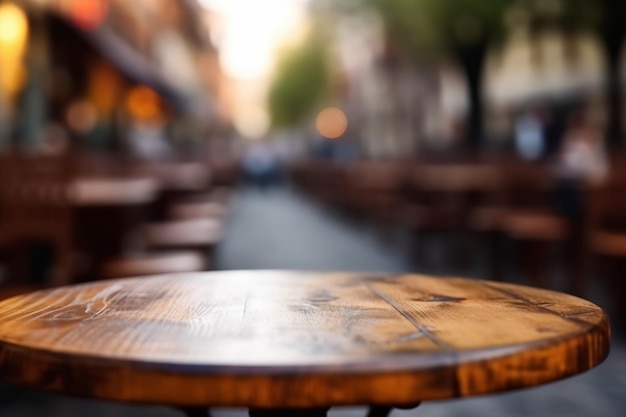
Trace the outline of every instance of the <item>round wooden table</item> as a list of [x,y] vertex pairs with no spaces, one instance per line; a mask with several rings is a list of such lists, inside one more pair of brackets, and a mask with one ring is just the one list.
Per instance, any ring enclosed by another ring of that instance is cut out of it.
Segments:
[[508,284],[464,279],[447,279],[413,275],[391,276],[281,272],[232,272],[169,275],[92,283],[36,292],[0,302],[0,377],[14,384],[61,393],[122,402],[166,405],[188,410],[190,415],[210,407],[249,407],[252,415],[279,415],[296,410],[307,415],[323,415],[330,406],[371,405],[371,415],[387,413],[392,407],[414,407],[422,401],[462,397],[530,387],[578,374],[600,364],[609,353],[609,322],[603,311],[592,303],[565,294]]

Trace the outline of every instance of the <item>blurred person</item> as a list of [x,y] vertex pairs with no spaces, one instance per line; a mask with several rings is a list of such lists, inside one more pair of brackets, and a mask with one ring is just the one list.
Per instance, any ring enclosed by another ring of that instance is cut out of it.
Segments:
[[581,113],[576,113],[569,119],[561,147],[557,162],[558,175],[565,180],[587,183],[596,183],[602,181],[608,173],[608,160],[604,146],[603,140],[603,136],[600,130],[586,119],[585,115]]
[[609,168],[607,155],[604,147],[602,131],[589,122],[584,114],[579,112],[570,117],[562,140],[561,148],[556,160],[556,173],[558,180],[556,199],[557,207],[560,213],[577,224],[582,220],[584,215],[583,190],[586,185],[599,183],[607,177]]
[[329,140],[318,134],[313,139],[311,145],[311,153],[315,159],[332,160],[334,157],[334,145],[333,141]]
[[544,155],[545,147],[545,138],[543,121],[536,112],[529,111],[524,113],[517,121],[515,125],[515,145],[516,151],[523,159],[532,160],[536,160],[540,158]]
[[584,275],[587,268],[587,261],[585,243],[585,219],[588,213],[585,203],[585,193],[588,186],[600,183],[607,177],[609,169],[608,159],[604,146],[604,136],[599,128],[588,121],[584,113],[576,113],[568,119],[562,141],[560,151],[557,157],[556,173],[558,180],[555,196],[556,207],[560,214],[568,220],[570,225],[570,236],[566,247],[568,259],[577,260],[568,263],[568,274],[572,293],[579,296],[585,294],[584,281]]
[[278,158],[268,144],[259,143],[250,146],[244,155],[242,160],[244,173],[249,181],[253,184],[258,185],[264,188],[278,181],[280,173]]

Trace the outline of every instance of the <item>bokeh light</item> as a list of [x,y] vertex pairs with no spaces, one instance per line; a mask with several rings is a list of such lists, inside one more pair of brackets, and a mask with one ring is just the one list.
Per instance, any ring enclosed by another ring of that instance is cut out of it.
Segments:
[[298,28],[302,21],[303,1],[299,0],[273,0],[269,1],[247,0],[201,0],[201,5],[220,14],[223,19],[223,32],[220,37],[220,61],[226,73],[235,78],[248,79],[256,79],[266,77],[271,72],[276,52],[289,36]]
[[123,82],[121,77],[112,66],[100,63],[92,68],[90,76],[90,81],[88,95],[89,100],[93,103],[100,115],[109,115],[115,110],[122,92]]
[[160,100],[156,92],[147,86],[138,86],[131,89],[128,94],[126,100],[126,107],[131,116],[140,121],[146,121],[156,119],[161,115]]
[[348,127],[348,121],[345,113],[340,109],[330,107],[332,108],[327,108],[321,111],[317,117],[316,126],[319,133],[324,137],[330,139],[337,139],[344,135]]
[[25,80],[26,70],[22,59],[26,46],[28,38],[28,20],[23,10],[14,4],[10,3],[2,3],[0,7],[0,83],[2,90],[10,95],[16,94],[21,88]]
[[28,24],[26,15],[19,7],[11,3],[0,4],[0,43],[3,47],[25,43],[28,31]]
[[70,14],[75,24],[84,30],[91,31],[96,30],[106,19],[108,12],[108,0],[74,0],[70,2]]

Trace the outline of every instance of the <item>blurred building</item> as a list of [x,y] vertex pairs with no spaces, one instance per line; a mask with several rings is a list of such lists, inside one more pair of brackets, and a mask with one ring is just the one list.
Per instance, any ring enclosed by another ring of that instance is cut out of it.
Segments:
[[3,144],[30,147],[61,147],[64,142],[79,148],[91,149],[124,150],[135,128],[159,130],[175,149],[180,142],[182,148],[193,146],[187,143],[206,139],[216,127],[224,123],[219,101],[220,73],[216,49],[211,42],[204,12],[195,1],[145,0],[22,0],[0,3],[0,19],[7,21],[0,28],[0,40],[16,46],[0,48],[3,72],[0,115]]
[[425,82],[424,74],[413,70],[396,60],[384,39],[382,24],[375,14],[366,12],[349,17],[343,17],[339,20],[335,33],[338,61],[345,85],[342,105],[345,109],[350,123],[350,132],[359,138],[365,156],[375,158],[396,157],[402,155],[410,155],[416,151],[415,138],[423,128],[423,103],[433,96],[424,93],[428,86]]
[[[386,40],[382,21],[373,10],[363,9],[356,13],[338,16],[331,31],[337,53],[338,71],[346,88],[335,95],[341,97],[336,105],[345,109],[350,122],[350,132],[360,140],[366,156],[375,158],[404,157],[430,151],[446,151],[462,147],[467,127],[465,122],[468,111],[466,84],[461,69],[452,59],[418,53],[410,63],[398,57],[394,45]],[[550,27],[537,31],[524,24],[509,28],[507,35],[501,42],[491,45],[483,75],[486,136],[482,146],[511,152],[514,148],[515,124],[529,112],[540,112],[553,136],[546,149],[554,152],[567,119],[573,112],[582,111],[599,127],[606,123],[605,77],[606,65],[601,46],[591,34],[563,32]],[[329,1],[319,0],[315,2],[321,9]]]

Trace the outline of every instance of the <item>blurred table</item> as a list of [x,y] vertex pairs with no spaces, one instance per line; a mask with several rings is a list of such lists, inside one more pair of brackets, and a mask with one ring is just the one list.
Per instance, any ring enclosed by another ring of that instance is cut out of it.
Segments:
[[70,186],[71,198],[75,205],[80,206],[111,206],[128,205],[145,204],[155,200],[159,191],[159,184],[157,180],[149,178],[93,178],[85,177],[74,180]]
[[609,322],[603,311],[592,303],[565,294],[495,282],[415,276],[377,276],[280,272],[232,272],[184,274],[100,282],[37,292],[0,302],[0,377],[15,384],[54,392],[115,401],[179,407],[194,416],[205,407],[251,407],[251,415],[283,415],[290,410],[322,417],[330,406],[370,404],[380,416],[394,407],[414,407],[422,401],[463,397],[531,387],[584,372],[602,362],[609,352]]
[[167,219],[167,213],[170,207],[181,199],[188,196],[197,194],[207,190],[210,184],[211,178],[210,168],[204,164],[195,162],[162,162],[160,163],[140,163],[127,167],[127,174],[135,176],[147,177],[157,181],[160,193],[157,200],[152,208],[151,219],[161,221]]
[[209,185],[211,177],[209,167],[203,164],[195,162],[163,162],[149,164],[145,163],[141,163],[128,167],[128,173],[134,175],[148,177],[156,180],[159,184],[159,188],[163,191],[172,191],[187,192],[202,191]]
[[80,268],[75,272],[79,281],[92,280],[97,278],[99,269],[107,260],[121,256],[125,251],[136,251],[141,244],[140,234],[142,225],[149,220],[152,207],[160,193],[159,182],[151,178],[135,177],[87,177],[77,177],[70,185],[71,200],[74,207],[75,223],[73,233],[75,241],[75,251],[80,261]]

